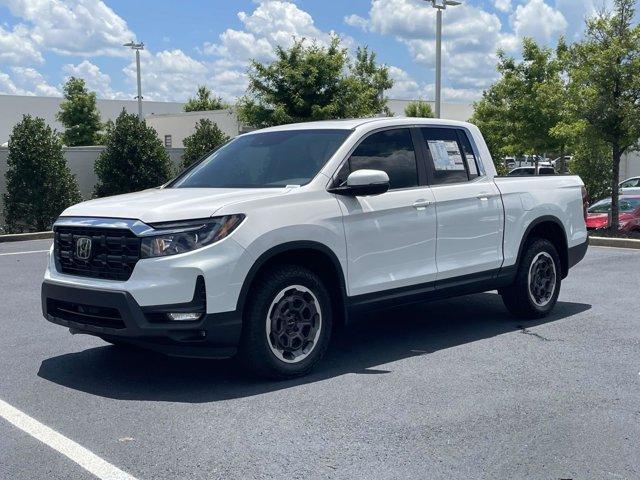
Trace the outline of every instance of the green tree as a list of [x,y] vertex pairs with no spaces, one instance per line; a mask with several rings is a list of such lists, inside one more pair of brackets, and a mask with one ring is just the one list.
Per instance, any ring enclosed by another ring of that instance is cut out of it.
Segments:
[[434,114],[430,104],[424,101],[419,100],[417,101],[412,101],[408,103],[404,110],[405,115],[408,117],[416,117],[433,118]]
[[94,194],[99,197],[137,191],[158,186],[168,181],[171,175],[171,166],[170,159],[154,129],[147,126],[145,121],[139,119],[137,115],[127,113],[124,109],[116,120],[113,126],[107,133],[106,148],[99,156],[94,167],[98,180]]
[[7,191],[4,195],[4,215],[9,231],[15,232],[48,230],[59,214],[67,207],[81,200],[76,181],[68,167],[62,151],[62,145],[58,135],[40,118],[25,115],[20,123],[14,126],[9,140],[8,169],[6,173],[6,183]]
[[229,137],[223,133],[215,123],[208,119],[200,119],[196,125],[195,132],[191,135],[185,138],[183,142],[185,149],[182,157],[181,168],[184,169],[188,167],[204,155],[220,146],[228,141]]
[[97,108],[96,94],[87,90],[84,80],[80,78],[70,77],[64,85],[64,100],[60,106],[60,110],[57,114],[57,118],[64,126],[63,141],[65,145],[71,146],[94,145],[98,143],[99,137],[99,133],[102,127],[99,112]]
[[585,184],[591,203],[607,197],[611,196],[611,187],[610,180],[613,169],[611,150],[610,145],[598,138],[593,136],[585,135],[582,140],[574,145],[573,154],[573,158],[570,164],[569,169],[570,173],[579,175]]
[[[524,38],[522,48],[522,60],[518,61],[499,52],[498,70],[500,77],[483,95],[481,99],[474,104],[474,114],[471,120],[482,130],[493,157],[498,165],[506,155],[516,155],[531,154],[541,155],[554,152],[564,153],[565,139],[554,134],[553,128],[565,118],[565,86],[562,75],[563,71],[562,56],[547,48],[541,47],[531,39]],[[564,51],[564,43],[560,42],[557,52]]]
[[188,99],[184,106],[184,112],[204,111],[224,109],[229,106],[218,96],[214,96],[213,92],[208,87],[203,85],[198,87],[196,96]]
[[611,156],[611,174],[609,178],[612,198],[612,230],[619,230],[619,180],[620,162],[622,155],[636,145],[640,136],[640,26],[633,24],[635,0],[614,0],[613,12],[604,11],[587,21],[587,27],[584,39],[571,47],[568,54],[569,64],[568,70],[569,82],[568,92],[573,116],[586,124],[586,134],[605,142],[610,148]]
[[334,38],[326,48],[315,43],[308,44],[304,39],[296,41],[290,49],[276,48],[276,60],[268,65],[253,60],[249,73],[249,83],[247,94],[238,103],[239,119],[246,124],[257,127],[263,127],[304,121],[369,116],[382,113],[389,114],[383,93],[393,85],[386,66],[378,66],[375,61],[375,55],[366,48],[358,49],[355,61],[350,63],[346,49],[342,48],[338,38]]

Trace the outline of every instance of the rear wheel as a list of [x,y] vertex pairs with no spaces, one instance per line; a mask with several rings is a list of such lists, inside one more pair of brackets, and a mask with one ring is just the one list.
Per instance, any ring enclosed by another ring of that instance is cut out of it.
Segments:
[[308,269],[293,265],[276,267],[268,271],[257,280],[247,300],[240,351],[242,358],[249,369],[261,376],[281,379],[307,374],[322,357],[327,348],[331,333],[333,316],[329,294],[320,277]]
[[560,258],[554,245],[546,239],[534,239],[527,244],[519,265],[514,284],[500,291],[503,301],[509,312],[518,317],[528,319],[541,318],[547,316],[553,309],[557,301],[561,284]]

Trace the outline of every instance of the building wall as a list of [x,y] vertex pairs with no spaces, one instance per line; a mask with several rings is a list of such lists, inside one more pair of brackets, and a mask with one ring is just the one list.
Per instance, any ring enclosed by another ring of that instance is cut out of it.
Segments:
[[[207,118],[214,122],[227,135],[232,138],[243,132],[243,127],[239,122],[233,109],[226,109],[203,112],[191,112],[172,114],[154,114],[146,117],[147,124],[151,126],[156,130],[161,141],[165,144],[169,137],[173,147],[183,148],[183,140],[194,132],[196,123],[201,119]],[[473,113],[473,106],[469,104],[452,104],[444,103],[443,108],[443,118],[464,121],[468,120]],[[394,116],[404,116],[404,109],[411,100],[389,100],[388,105]],[[433,106],[433,102],[429,102]]]
[[[8,141],[13,126],[21,120],[24,113],[44,118],[45,122],[59,131],[63,130],[62,125],[55,118],[63,99],[54,97],[16,96],[12,95],[0,95],[0,146]],[[123,108],[130,113],[138,113],[137,100],[108,100],[98,99],[97,104],[101,114],[102,121],[113,120],[119,115]],[[175,113],[181,112],[184,104],[175,102],[150,102],[143,101],[143,111],[144,115]]]
[[175,148],[183,148],[183,139],[194,133],[196,124],[200,119],[208,119],[215,123],[224,133],[230,137],[236,137],[240,132],[240,126],[236,115],[234,111],[230,109],[219,110],[199,112],[185,112],[177,114],[170,114],[150,115],[146,117],[147,124],[155,129],[161,141],[166,145],[167,136],[170,136],[171,146]]
[[621,160],[620,171],[620,179],[624,180],[631,177],[636,177],[640,176],[640,152],[635,151],[633,152],[627,153],[623,156]]
[[[91,198],[97,178],[94,172],[94,165],[96,160],[105,147],[101,146],[91,146],[89,147],[64,147],[63,152],[66,160],[71,171],[75,176],[83,199],[87,199]],[[4,147],[0,147],[0,227],[3,223],[3,194],[6,193],[6,182],[5,177],[7,169],[8,148]],[[171,148],[166,150],[170,157],[174,169],[177,170],[184,149],[180,148]]]

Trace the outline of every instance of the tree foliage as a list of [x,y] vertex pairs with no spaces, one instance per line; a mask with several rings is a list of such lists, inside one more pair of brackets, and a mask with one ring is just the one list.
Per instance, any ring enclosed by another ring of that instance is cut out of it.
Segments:
[[[502,159],[507,155],[542,154],[554,152],[562,152],[564,148],[564,139],[555,135],[553,129],[564,117],[564,96],[565,86],[563,80],[561,55],[555,53],[550,49],[539,46],[533,39],[524,39],[522,47],[522,60],[518,61],[498,51],[499,58],[498,69],[500,77],[483,95],[481,99],[474,104],[474,114],[471,121],[481,129],[496,163],[502,163]],[[563,51],[564,47],[561,41],[558,52]]]
[[81,200],[76,181],[68,167],[62,151],[62,146],[59,136],[40,118],[25,115],[20,123],[15,125],[9,140],[8,169],[6,173],[6,181],[7,193],[3,195],[4,201],[4,216],[9,231],[15,232],[48,230],[59,214],[67,207]]
[[611,147],[607,143],[596,137],[588,135],[584,135],[579,142],[574,143],[573,158],[570,164],[570,173],[579,175],[585,184],[592,203],[611,195],[611,185],[610,181],[613,170]]
[[94,194],[99,197],[131,192],[155,187],[167,182],[171,175],[171,166],[170,159],[154,129],[147,126],[145,121],[139,119],[137,115],[129,114],[123,110],[107,133],[106,138],[106,148],[99,156],[95,164],[95,172],[98,178]]
[[434,117],[434,113],[431,106],[428,102],[419,100],[420,101],[412,101],[408,103],[404,110],[405,115],[408,117],[415,117],[432,118]]
[[619,229],[618,183],[621,156],[636,145],[640,136],[640,26],[633,24],[635,0],[614,0],[614,7],[612,12],[604,11],[587,21],[587,27],[584,39],[570,47],[567,53],[569,82],[568,101],[573,118],[585,124],[585,134],[607,144],[610,148],[611,160],[610,182],[612,199],[612,230]]
[[195,132],[183,140],[185,150],[182,157],[181,168],[187,168],[197,160],[207,153],[212,151],[228,141],[229,137],[220,130],[217,124],[208,119],[200,119],[196,125]]
[[390,115],[384,91],[393,86],[387,67],[376,65],[376,55],[367,48],[358,48],[354,62],[350,60],[346,49],[342,48],[338,38],[333,38],[327,48],[314,43],[309,44],[304,39],[296,41],[290,49],[276,48],[276,60],[267,65],[253,60],[249,73],[249,84],[246,96],[239,101],[238,110],[240,120],[246,124],[257,127],[262,127],[303,121],[370,116],[382,113]]
[[198,87],[196,96],[188,99],[184,106],[184,112],[205,111],[224,109],[228,107],[227,105],[220,96],[215,96],[211,90],[206,86],[203,85]]
[[61,103],[57,118],[64,126],[63,141],[66,146],[73,146],[94,145],[99,143],[99,133],[102,127],[99,114],[95,92],[89,92],[86,87],[84,80],[80,78],[70,77],[64,85],[64,101]]

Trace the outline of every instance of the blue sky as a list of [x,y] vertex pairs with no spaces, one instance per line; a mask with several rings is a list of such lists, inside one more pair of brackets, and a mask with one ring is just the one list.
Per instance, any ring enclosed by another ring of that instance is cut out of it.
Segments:
[[[171,0],[0,0],[0,94],[57,96],[66,78],[72,75],[83,77],[100,98],[134,98],[135,69],[132,52],[120,45],[131,39],[145,42],[147,47],[142,57],[143,94],[146,99],[184,101],[201,84],[206,84],[229,101],[244,93],[246,86],[246,70],[250,59],[271,60],[275,44],[289,46],[295,37],[303,37],[324,43],[335,33],[351,51],[359,45],[369,45],[378,55],[379,61],[389,66],[396,85],[389,94],[392,98],[431,98],[433,91],[434,42],[435,18],[433,10],[422,0],[188,0],[178,2]],[[475,100],[495,78],[495,52],[499,48],[516,55],[521,38],[528,36],[552,46],[561,34],[570,39],[580,38],[585,17],[610,0],[465,0],[464,5],[448,9],[445,14],[444,64],[445,101],[464,102]]]

